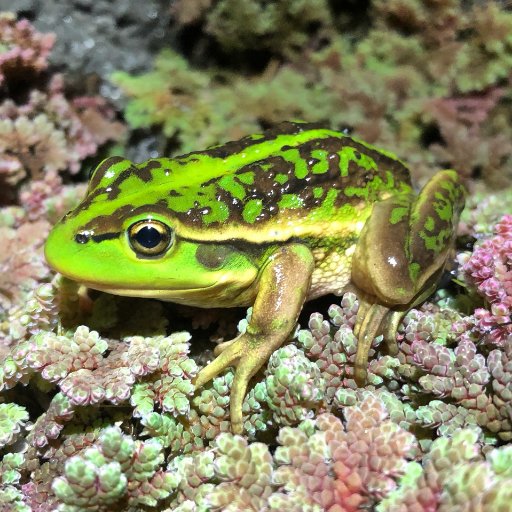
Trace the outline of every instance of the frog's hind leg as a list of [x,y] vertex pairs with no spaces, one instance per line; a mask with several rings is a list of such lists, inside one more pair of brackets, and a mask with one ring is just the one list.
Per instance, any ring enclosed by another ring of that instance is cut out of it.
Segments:
[[463,190],[454,171],[444,171],[434,175],[417,197],[410,193],[398,194],[375,204],[371,215],[364,226],[352,260],[352,282],[359,291],[360,307],[354,331],[359,340],[355,364],[355,378],[358,383],[364,383],[369,349],[375,336],[383,334],[390,354],[397,354],[396,331],[401,320],[408,310],[424,301],[435,289],[437,281],[452,251],[453,241],[457,222],[464,203]]

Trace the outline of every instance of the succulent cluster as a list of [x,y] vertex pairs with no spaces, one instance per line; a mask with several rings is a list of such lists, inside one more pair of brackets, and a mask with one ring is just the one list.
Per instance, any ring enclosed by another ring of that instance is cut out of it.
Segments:
[[114,119],[114,112],[101,97],[86,96],[67,99],[62,75],[50,73],[48,58],[54,43],[54,35],[37,33],[27,20],[16,20],[12,14],[0,14],[0,181],[11,186],[32,178],[32,194],[41,195],[45,185],[38,183],[42,180],[53,188],[60,183],[56,173],[64,171],[76,173],[80,170],[82,161],[87,157],[96,153],[99,146],[110,140],[117,140],[123,135],[123,126]]
[[451,438],[441,437],[434,441],[429,451],[425,455],[421,464],[414,462],[409,463],[397,489],[392,492],[377,507],[377,512],[405,512],[413,510],[418,512],[437,511],[442,512],[480,510],[488,512],[496,510],[506,510],[509,506],[512,495],[510,465],[512,454],[510,446],[502,447],[483,454],[479,443],[478,434],[472,430],[458,430]]
[[123,506],[130,508],[155,505],[170,494],[180,481],[175,473],[161,469],[164,459],[161,445],[155,439],[146,442],[135,441],[115,427],[104,428],[94,445],[69,458],[65,464],[63,474],[53,480],[52,488],[57,498],[65,505],[60,507],[63,511],[70,512],[85,509],[101,511],[108,511],[121,502]]
[[31,74],[41,72],[47,68],[47,59],[55,42],[55,38],[53,34],[40,34],[36,32],[28,20],[23,19],[16,22],[14,16],[8,13],[2,13],[0,20],[0,29],[2,36],[2,44],[3,48],[0,57],[0,85],[3,85],[7,82],[20,78],[27,73]]
[[190,510],[267,511],[276,510],[298,511],[309,510],[324,510],[332,512],[339,510],[355,511],[364,506],[375,504],[380,497],[395,489],[397,477],[403,474],[414,451],[415,437],[390,421],[384,404],[374,396],[368,395],[359,404],[344,409],[345,422],[330,413],[321,414],[314,419],[305,420],[296,427],[282,427],[277,438],[278,447],[272,455],[266,444],[258,442],[250,443],[242,437],[224,433],[217,436],[210,450],[196,455],[176,459],[173,464],[182,478],[171,510],[181,511]]
[[470,286],[483,298],[485,307],[477,308],[472,316],[461,326],[464,336],[469,339],[474,339],[491,347],[505,347],[507,340],[512,334],[512,274],[511,270],[512,252],[512,215],[505,215],[495,227],[494,235],[480,243],[471,254],[463,254],[459,257],[463,276]]

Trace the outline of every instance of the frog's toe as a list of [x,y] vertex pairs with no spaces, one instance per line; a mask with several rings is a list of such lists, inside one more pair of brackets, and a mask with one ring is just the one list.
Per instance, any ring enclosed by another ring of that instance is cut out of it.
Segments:
[[358,316],[355,330],[358,338],[357,349],[354,367],[354,378],[358,385],[365,385],[367,377],[367,371],[368,357],[371,346],[374,339],[380,332],[382,323],[385,317],[389,312],[388,308],[379,304],[372,304],[364,308],[365,312],[364,316]]
[[[230,409],[231,429],[234,434],[243,434],[243,418],[242,413],[243,401],[245,397],[249,383],[253,375],[257,372],[261,365],[250,356],[246,356],[241,358],[237,351],[241,347],[235,347],[228,360],[227,351],[225,351],[211,363],[201,370],[196,378],[195,383],[196,389],[215,377],[219,373],[227,367],[231,365],[236,359],[240,359],[235,371],[235,375],[232,383],[230,397]],[[241,345],[237,340],[231,347],[235,345]]]
[[202,369],[200,371],[193,382],[196,390],[214,378],[224,370],[230,366],[235,365],[241,356],[244,349],[243,344],[239,344],[240,340],[239,338],[223,344],[221,345],[226,345],[224,349],[215,359]]
[[257,372],[261,365],[260,365],[251,358],[249,357],[241,359],[241,360],[237,367],[231,389],[230,404],[231,429],[234,434],[243,434],[243,420],[242,413],[243,401],[245,397],[249,383],[253,375]]
[[386,316],[383,323],[381,331],[384,337],[384,341],[386,345],[388,355],[395,356],[399,353],[399,349],[396,337],[397,337],[397,332],[399,325],[406,313],[406,311],[390,311]]
[[218,356],[231,346],[236,343],[240,336],[228,341],[220,343],[215,347],[214,351],[214,355]]

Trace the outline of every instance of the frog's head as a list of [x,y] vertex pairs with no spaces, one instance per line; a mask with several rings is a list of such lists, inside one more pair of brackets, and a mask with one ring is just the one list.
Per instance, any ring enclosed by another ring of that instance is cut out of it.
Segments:
[[[49,265],[64,276],[93,288],[121,295],[160,298],[180,302],[201,305],[212,298],[219,299],[230,294],[234,294],[254,281],[257,271],[246,254],[239,252],[227,243],[215,241],[215,229],[201,240],[183,236],[183,225],[168,207],[167,198],[173,194],[172,170],[163,168],[158,160],[151,161],[153,165],[144,164],[136,165],[125,159],[111,157],[102,162],[92,174],[86,196],[76,209],[70,212],[52,229],[45,246],[45,255]],[[161,176],[167,177],[164,184]]]

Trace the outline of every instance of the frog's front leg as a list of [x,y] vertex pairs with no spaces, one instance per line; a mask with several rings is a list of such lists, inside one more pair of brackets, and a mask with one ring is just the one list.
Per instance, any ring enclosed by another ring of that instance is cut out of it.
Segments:
[[360,307],[354,331],[358,339],[354,376],[358,383],[365,383],[368,354],[374,337],[382,333],[392,355],[397,353],[396,331],[401,320],[408,310],[427,299],[434,290],[452,252],[456,228],[460,213],[464,205],[464,191],[455,172],[450,170],[437,173],[425,186],[417,197],[409,193],[396,195],[375,204],[371,215],[364,226],[353,257],[352,266],[352,282],[358,288]]
[[242,414],[242,406],[249,382],[254,375],[268,359],[273,352],[282,344],[293,330],[309,289],[314,265],[313,255],[306,246],[299,244],[290,244],[277,248],[267,259],[260,273],[257,285],[257,293],[251,317],[246,331],[233,340],[217,347],[219,354],[217,358],[200,371],[195,380],[196,390],[231,365],[237,365],[231,390],[230,409],[232,429],[233,433],[241,433],[243,429]]

